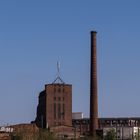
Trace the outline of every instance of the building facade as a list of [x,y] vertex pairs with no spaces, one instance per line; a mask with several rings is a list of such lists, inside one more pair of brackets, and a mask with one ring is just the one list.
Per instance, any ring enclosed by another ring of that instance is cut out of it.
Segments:
[[[116,135],[116,139],[119,140],[137,140],[139,138],[140,140],[140,119],[139,117],[136,117],[132,118],[100,118],[98,119],[99,131],[103,138],[106,136],[107,132],[113,129],[114,130],[115,130]],[[90,119],[88,118],[85,118],[81,119],[72,119],[73,125],[76,129],[76,132],[80,134],[81,135],[89,135],[90,133]]]
[[45,90],[40,93],[39,96],[39,101],[37,109],[37,116],[35,121],[38,126],[44,128],[50,128],[56,126],[72,126],[72,85],[67,84],[63,83],[59,83],[53,82],[54,83],[45,85]]

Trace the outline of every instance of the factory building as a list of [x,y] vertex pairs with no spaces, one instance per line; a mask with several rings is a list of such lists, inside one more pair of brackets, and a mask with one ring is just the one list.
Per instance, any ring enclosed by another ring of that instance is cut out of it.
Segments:
[[86,95],[90,97],[90,111],[89,118],[84,118],[82,112],[76,112],[72,113],[72,84],[66,84],[60,77],[59,68],[58,64],[57,66],[58,74],[55,80],[50,84],[46,84],[44,90],[39,93],[37,111],[35,121],[32,122],[32,124],[21,124],[13,126],[0,127],[0,140],[11,140],[11,134],[17,132],[24,131],[22,130],[27,130],[27,132],[31,132],[35,133],[39,131],[38,127],[39,128],[43,128],[47,129],[51,132],[55,133],[59,137],[63,138],[66,137],[71,139],[86,135],[90,136],[99,135],[103,138],[105,137],[108,131],[113,130],[115,131],[117,140],[135,140],[140,139],[140,117],[120,118],[104,118],[98,117],[98,105],[97,72],[97,64],[96,41],[96,36],[97,32],[92,30],[90,34],[91,38],[90,67],[90,93]]
[[72,85],[66,84],[59,78],[61,77],[57,77],[57,79],[51,84],[49,84],[45,85],[45,90],[42,91],[39,95],[39,103],[37,109],[37,113],[36,122],[39,127],[46,128],[50,128],[56,126],[72,126]]
[[[80,112],[76,112],[72,113],[72,85],[64,83],[63,81],[58,74],[57,78],[55,79],[53,83],[45,85],[45,89],[39,94],[37,110],[37,116],[35,120],[35,124],[36,123],[38,127],[45,128],[49,129],[50,131],[55,133],[63,137],[63,136],[67,136],[71,138],[75,136],[79,137],[81,134],[81,136],[85,135],[89,135],[93,136],[97,134],[101,135],[103,138],[107,133],[107,132],[113,129],[116,133],[116,138],[119,140],[123,139],[127,140],[134,139],[140,136],[140,118],[102,118],[98,117],[98,99],[97,78],[97,66],[96,45],[96,36],[97,32],[95,31],[91,31],[91,43],[90,76],[90,117],[88,118],[83,118],[83,114]],[[58,68],[58,72],[59,74],[59,70]]]
[[59,137],[66,137],[73,138],[74,136],[74,129],[72,125],[72,85],[64,83],[60,76],[58,75],[56,79],[55,79],[53,83],[45,85],[45,89],[39,94],[37,110],[37,116],[35,120],[35,124],[36,123],[38,127],[45,128],[46,128],[51,131],[49,132],[54,132]]
[[[98,121],[99,129],[101,133],[99,133],[103,136],[101,137],[105,137],[108,131],[114,129],[116,133],[116,136],[117,140],[129,140],[133,139],[140,138],[140,118],[138,117],[135,118],[99,118]],[[76,132],[79,133],[81,134],[79,135],[89,135],[90,133],[90,119],[88,118],[79,119],[81,118],[77,119],[74,119],[72,120],[73,126],[77,127],[76,128]]]

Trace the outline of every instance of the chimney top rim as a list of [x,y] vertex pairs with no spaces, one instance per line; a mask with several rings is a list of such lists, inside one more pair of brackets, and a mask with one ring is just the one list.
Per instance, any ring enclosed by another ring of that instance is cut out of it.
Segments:
[[97,31],[91,31],[91,35],[93,33],[97,33]]

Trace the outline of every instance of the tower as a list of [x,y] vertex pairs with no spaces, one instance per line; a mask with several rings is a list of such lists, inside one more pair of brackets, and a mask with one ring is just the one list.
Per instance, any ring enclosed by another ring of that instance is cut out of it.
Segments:
[[97,87],[97,73],[96,58],[96,33],[98,32],[94,31],[91,31],[91,54],[90,69],[90,133],[91,135],[95,135],[96,133],[97,128],[98,130],[98,102]]
[[48,84],[45,86],[46,98],[46,123],[48,127],[59,126],[72,126],[72,86],[67,84],[59,83],[51,83],[53,84]]
[[45,89],[39,94],[39,101],[37,109],[37,116],[35,121],[38,126],[44,128],[49,128],[57,126],[72,126],[72,85],[69,84],[65,84],[61,78],[60,79],[59,71],[59,67],[57,63],[57,68],[58,72],[57,76],[53,83],[45,85]]

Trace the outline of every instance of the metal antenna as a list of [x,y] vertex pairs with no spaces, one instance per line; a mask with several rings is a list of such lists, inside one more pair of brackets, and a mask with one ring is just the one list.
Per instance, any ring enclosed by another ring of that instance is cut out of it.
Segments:
[[57,63],[57,76],[55,80],[54,79],[53,83],[59,82],[57,83],[63,83],[64,85],[64,81],[60,78],[60,64],[58,60]]
[[60,78],[60,63],[61,62],[57,61],[57,77]]

